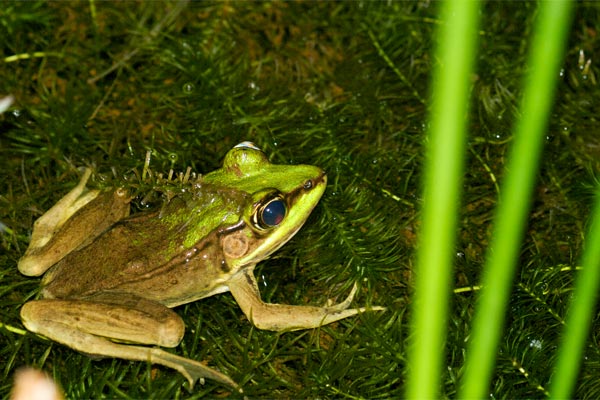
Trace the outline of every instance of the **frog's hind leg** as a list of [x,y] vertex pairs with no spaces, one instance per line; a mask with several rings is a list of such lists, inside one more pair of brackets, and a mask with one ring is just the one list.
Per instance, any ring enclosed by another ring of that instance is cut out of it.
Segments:
[[39,276],[70,252],[77,248],[89,243],[117,221],[129,215],[129,208],[130,198],[126,191],[121,189],[110,191],[90,190],[86,188],[86,184],[91,174],[91,169],[86,169],[79,183],[50,209],[35,221],[29,246],[25,254],[18,263],[18,270],[25,275],[32,276]]
[[[69,300],[53,299],[45,299],[28,302],[21,308],[21,317],[27,329],[86,354],[154,363],[175,369],[185,376],[192,387],[197,380],[204,382],[204,378],[212,379],[234,388],[238,388],[237,384],[227,376],[204,365],[197,361],[172,354],[158,348],[138,345],[143,344],[173,347],[179,344],[184,334],[184,323],[176,313],[161,304],[151,301],[121,294],[120,299]],[[109,339],[124,341],[132,344],[116,343]]]

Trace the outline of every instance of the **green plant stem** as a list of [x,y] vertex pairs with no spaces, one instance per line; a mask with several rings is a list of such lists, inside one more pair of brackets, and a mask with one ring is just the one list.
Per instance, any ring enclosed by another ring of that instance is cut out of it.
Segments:
[[600,186],[597,191],[596,202],[592,218],[592,222],[586,242],[586,249],[582,257],[582,270],[579,274],[575,288],[575,294],[567,317],[555,371],[553,375],[550,393],[551,398],[563,399],[572,397],[572,393],[577,380],[584,346],[588,336],[600,284]]
[[460,189],[462,185],[466,130],[466,120],[471,74],[476,44],[479,2],[470,1],[448,1],[443,5],[442,16],[443,23],[437,36],[440,40],[437,55],[439,62],[434,74],[433,101],[430,118],[431,122],[424,186],[424,202],[416,278],[415,298],[412,317],[413,341],[409,355],[410,372],[406,392],[408,398],[436,398],[439,394],[441,363],[444,356],[444,347],[449,295]]
[[495,226],[485,266],[481,295],[474,319],[473,327],[466,357],[466,368],[458,398],[486,398],[501,333],[504,327],[504,319],[512,282],[529,211],[543,140],[547,127],[566,39],[570,18],[572,3],[565,1],[539,2],[540,12],[536,23],[529,61],[530,71],[524,85],[524,94],[521,106],[521,118],[517,124],[503,188],[495,219]]

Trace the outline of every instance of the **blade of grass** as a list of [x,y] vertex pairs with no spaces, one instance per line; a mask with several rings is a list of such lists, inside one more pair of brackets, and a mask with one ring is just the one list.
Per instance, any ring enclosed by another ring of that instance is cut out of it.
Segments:
[[514,273],[520,250],[520,243],[524,233],[545,132],[547,127],[561,62],[563,57],[572,6],[569,1],[548,1],[539,3],[540,9],[529,56],[530,71],[525,82],[520,118],[515,129],[514,140],[508,162],[506,175],[495,219],[495,225],[485,267],[481,295],[474,319],[472,331],[467,353],[466,368],[458,398],[484,398],[490,382],[498,345],[504,326],[504,318]]
[[441,361],[444,357],[444,346],[450,284],[460,190],[462,181],[465,148],[466,120],[470,82],[476,44],[479,1],[446,1],[442,8],[442,25],[437,36],[440,41],[437,51],[438,62],[433,79],[433,101],[430,118],[431,122],[424,177],[424,206],[422,212],[422,227],[419,247],[412,320],[413,340],[409,356],[410,369],[406,392],[408,398],[435,398],[439,396]]
[[550,393],[551,398],[563,399],[572,398],[572,394],[578,375],[584,346],[589,333],[600,284],[600,186],[597,191],[596,202],[592,218],[592,223],[586,241],[586,249],[583,255],[581,264],[583,268],[577,278],[574,295],[566,321],[566,325],[564,329],[561,346],[558,352],[558,359],[556,365],[556,370],[553,375]]

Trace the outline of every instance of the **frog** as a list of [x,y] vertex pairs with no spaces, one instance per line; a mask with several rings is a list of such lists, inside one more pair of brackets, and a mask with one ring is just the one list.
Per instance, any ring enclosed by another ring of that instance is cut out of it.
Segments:
[[321,168],[309,165],[283,165],[271,163],[263,152],[251,142],[243,142],[226,152],[221,168],[199,177],[189,187],[172,196],[156,209],[131,213],[133,195],[123,188],[89,189],[87,184],[92,172],[86,168],[78,184],[34,223],[29,247],[18,263],[19,272],[27,276],[43,276],[39,296],[21,306],[20,317],[27,330],[91,356],[147,362],[175,369],[187,379],[190,389],[199,381],[209,379],[243,392],[233,379],[199,361],[175,354],[164,349],[178,346],[185,333],[185,322],[172,308],[229,291],[246,317],[256,328],[280,332],[316,328],[368,311],[385,310],[378,306],[349,308],[357,291],[356,282],[345,300],[336,304],[331,301],[322,306],[267,303],[262,300],[254,270],[256,265],[267,258],[292,238],[303,225],[326,190],[327,176]]

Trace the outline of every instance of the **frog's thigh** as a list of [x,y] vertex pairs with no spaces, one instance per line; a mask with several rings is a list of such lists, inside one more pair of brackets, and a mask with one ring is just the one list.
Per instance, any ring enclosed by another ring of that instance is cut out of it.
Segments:
[[29,246],[25,254],[18,263],[18,270],[26,276],[38,276],[42,274],[67,253],[79,245],[85,238],[84,234],[73,235],[62,243],[55,244],[53,239],[70,217],[87,204],[95,199],[100,192],[98,190],[92,191],[86,189],[85,185],[92,171],[87,168],[78,185],[62,198],[51,208],[35,221]]
[[[307,329],[325,325],[357,314],[366,311],[366,308],[347,309],[353,298],[355,291],[354,289],[346,300],[339,304],[328,307],[302,306],[265,303],[261,300],[257,284],[251,269],[241,272],[232,278],[228,284],[230,290],[236,301],[244,313],[257,328],[277,331]],[[374,307],[370,310],[381,310],[381,307]]]
[[86,169],[79,183],[68,193],[63,197],[51,208],[38,218],[34,224],[34,231],[32,235],[31,243],[38,247],[42,246],[48,241],[49,237],[56,229],[61,227],[67,219],[71,217],[78,210],[94,199],[98,194],[99,190],[88,190],[85,186],[91,174],[91,169]]
[[102,191],[96,190],[88,190],[85,185],[92,171],[87,169],[79,184],[60,200],[35,222],[29,246],[18,265],[19,272],[29,276],[36,276],[40,275],[72,251],[79,247],[87,244],[104,232],[109,227],[129,214],[129,208],[130,198],[125,190]]
[[[229,377],[196,361],[175,355],[157,348],[115,343],[105,337],[147,344],[155,344],[169,347],[176,346],[181,340],[184,330],[184,324],[180,317],[171,310],[157,303],[137,298],[124,299],[126,306],[78,300],[47,299],[28,302],[21,308],[21,317],[25,326],[31,331],[40,334],[83,353],[159,364],[175,369],[187,378],[191,387],[199,379],[208,378],[233,387],[239,387]],[[131,308],[134,303],[137,308]]]
[[[98,297],[93,300],[76,300],[48,299],[33,301],[25,304],[21,310],[21,317],[26,327],[30,330],[44,335],[64,344],[70,345],[64,338],[53,335],[51,330],[56,325],[64,326],[72,331],[142,344],[151,344],[169,347],[174,347],[178,345],[184,333],[184,324],[180,317],[170,309],[158,303],[140,298],[122,295],[118,303],[106,302],[111,299]],[[77,349],[88,353],[97,354],[91,349]]]

